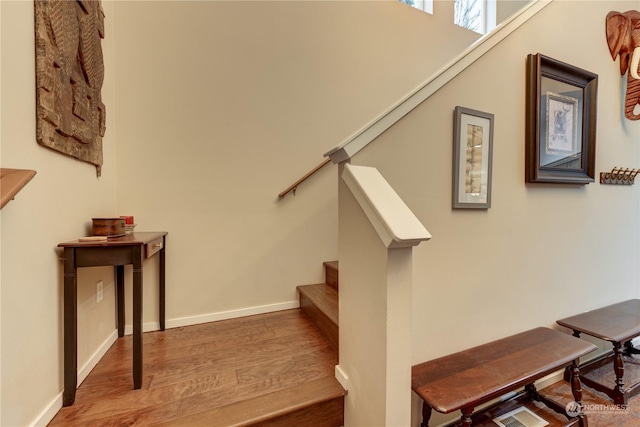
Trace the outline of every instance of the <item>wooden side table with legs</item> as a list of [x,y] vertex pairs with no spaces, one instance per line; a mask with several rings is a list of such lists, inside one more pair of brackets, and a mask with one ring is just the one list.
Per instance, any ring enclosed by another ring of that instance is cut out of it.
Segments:
[[160,329],[165,330],[165,249],[167,232],[138,232],[120,237],[110,238],[104,241],[73,241],[60,243],[58,247],[64,248],[64,363],[64,378],[63,407],[74,404],[77,384],[77,268],[114,265],[116,284],[117,325],[119,338],[124,335],[125,316],[124,311],[124,265],[133,264],[133,379],[134,389],[141,389],[143,366],[142,330],[143,261],[158,253],[159,257],[159,315]]

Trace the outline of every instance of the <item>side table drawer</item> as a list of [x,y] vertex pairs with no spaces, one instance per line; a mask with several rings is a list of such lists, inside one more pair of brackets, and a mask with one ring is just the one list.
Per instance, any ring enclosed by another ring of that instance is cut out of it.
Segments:
[[163,237],[154,240],[148,243],[145,247],[145,257],[148,258],[152,256],[156,253],[163,249],[163,245],[164,241]]

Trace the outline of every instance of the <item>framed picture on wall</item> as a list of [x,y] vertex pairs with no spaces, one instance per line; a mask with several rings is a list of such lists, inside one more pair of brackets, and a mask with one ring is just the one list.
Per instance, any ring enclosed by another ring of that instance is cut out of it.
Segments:
[[493,133],[494,116],[492,114],[457,106],[454,111],[453,175],[452,208],[456,208],[489,209],[491,205],[491,188]]
[[554,183],[587,184],[594,181],[595,171],[595,148],[597,101],[597,75],[540,54],[531,55],[527,58],[526,143],[525,181],[529,183]]

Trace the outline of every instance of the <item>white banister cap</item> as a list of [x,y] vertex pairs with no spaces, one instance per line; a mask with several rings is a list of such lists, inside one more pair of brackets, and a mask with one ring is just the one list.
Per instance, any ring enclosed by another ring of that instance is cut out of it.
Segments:
[[375,167],[356,166],[346,163],[344,169],[342,178],[358,202],[375,229],[386,248],[395,248],[415,246],[421,242],[430,239],[432,236]]

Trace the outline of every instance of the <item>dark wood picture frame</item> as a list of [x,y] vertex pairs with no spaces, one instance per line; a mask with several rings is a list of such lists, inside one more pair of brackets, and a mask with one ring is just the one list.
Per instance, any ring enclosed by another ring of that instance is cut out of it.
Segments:
[[491,194],[494,116],[493,114],[462,107],[456,106],[454,112],[454,122],[452,198],[452,208],[487,209],[491,207]]
[[526,145],[525,182],[532,183],[587,184],[595,180],[596,124],[597,120],[597,91],[598,75],[537,53],[539,54],[527,56]]

